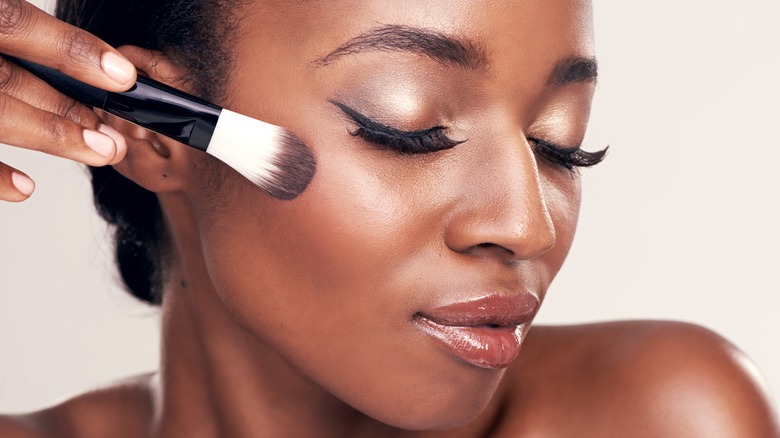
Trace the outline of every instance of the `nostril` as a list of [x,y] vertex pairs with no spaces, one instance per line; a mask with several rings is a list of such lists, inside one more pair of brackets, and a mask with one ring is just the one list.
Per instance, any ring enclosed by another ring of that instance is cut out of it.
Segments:
[[515,255],[514,251],[502,245],[495,243],[488,242],[484,242],[476,245],[475,244],[473,248],[478,252],[497,252],[502,253],[511,257]]

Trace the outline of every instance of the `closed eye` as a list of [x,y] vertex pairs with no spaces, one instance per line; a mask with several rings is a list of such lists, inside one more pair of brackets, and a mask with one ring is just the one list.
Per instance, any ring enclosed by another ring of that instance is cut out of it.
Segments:
[[436,126],[422,130],[412,131],[404,131],[372,120],[353,109],[339,102],[330,101],[354,121],[358,128],[350,131],[351,135],[361,138],[367,142],[391,149],[402,154],[421,154],[435,152],[451,148],[464,142],[450,139],[445,133],[447,128],[443,126]]
[[609,148],[607,147],[599,151],[593,152],[584,151],[580,147],[566,148],[547,141],[532,137],[528,137],[528,141],[532,144],[537,155],[551,163],[565,168],[572,171],[576,168],[581,167],[591,167],[601,162],[605,157]]

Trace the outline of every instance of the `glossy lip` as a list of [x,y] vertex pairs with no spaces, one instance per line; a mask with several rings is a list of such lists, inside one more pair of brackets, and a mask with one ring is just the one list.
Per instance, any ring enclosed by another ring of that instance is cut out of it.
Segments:
[[539,307],[539,299],[528,291],[515,295],[492,294],[472,300],[452,303],[419,312],[414,315],[414,321],[418,327],[461,360],[471,365],[481,368],[495,369],[508,367],[519,355],[523,334],[527,325],[532,321]]

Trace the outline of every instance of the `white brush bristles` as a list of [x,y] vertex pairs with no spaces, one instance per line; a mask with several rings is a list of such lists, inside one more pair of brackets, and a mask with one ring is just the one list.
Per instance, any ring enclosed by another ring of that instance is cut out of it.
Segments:
[[283,128],[227,110],[223,109],[206,152],[227,164],[255,184],[263,188],[275,185],[281,171],[277,164],[281,153]]
[[206,152],[233,168],[253,183],[274,197],[284,200],[291,200],[305,190],[316,172],[316,160],[311,150],[296,136],[285,129],[256,119],[223,109]]

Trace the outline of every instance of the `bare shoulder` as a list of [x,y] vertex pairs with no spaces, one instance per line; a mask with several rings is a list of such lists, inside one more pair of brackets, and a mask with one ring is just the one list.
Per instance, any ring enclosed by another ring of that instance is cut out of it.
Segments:
[[554,327],[536,327],[529,333],[520,362],[509,373],[508,385],[527,428],[536,428],[539,435],[589,437],[633,436],[754,437],[780,437],[776,416],[763,383],[750,360],[732,344],[712,331],[691,324],[667,322],[633,321]]
[[148,374],[119,381],[105,387],[91,391],[67,400],[54,406],[32,413],[20,415],[0,415],[0,437],[7,438],[94,437],[129,437],[146,436],[145,430],[150,423],[153,415],[153,404],[151,386],[152,375]]

